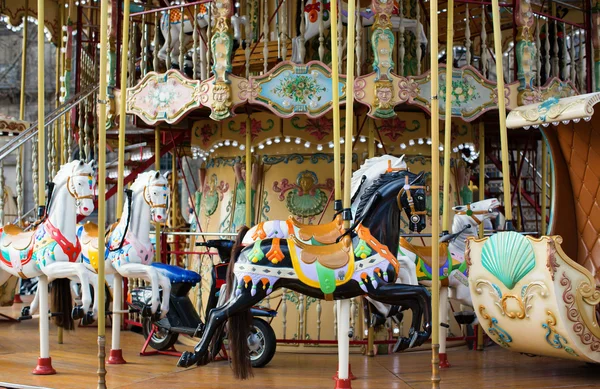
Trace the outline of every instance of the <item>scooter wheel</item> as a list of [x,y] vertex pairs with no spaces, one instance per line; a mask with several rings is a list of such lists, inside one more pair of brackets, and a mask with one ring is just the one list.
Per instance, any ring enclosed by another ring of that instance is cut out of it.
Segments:
[[272,359],[276,351],[276,337],[273,329],[266,321],[255,317],[253,320],[253,327],[248,338],[248,345],[250,349],[250,356],[252,367],[258,368],[266,366]]
[[[156,332],[153,333],[151,338],[149,344],[153,349],[161,351],[165,351],[170,349],[177,341],[179,334],[171,332],[163,328],[159,328]],[[152,330],[153,321],[149,318],[142,318],[142,329],[145,340],[146,338],[147,340]]]

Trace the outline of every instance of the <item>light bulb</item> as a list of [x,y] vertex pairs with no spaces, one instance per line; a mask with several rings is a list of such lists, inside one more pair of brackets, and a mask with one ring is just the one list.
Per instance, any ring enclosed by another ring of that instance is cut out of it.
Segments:
[[307,148],[311,147],[310,146],[310,142],[308,141],[306,142],[305,142],[304,146]]
[[268,145],[272,145],[272,143],[273,143],[271,139],[267,139],[266,144]]
[[361,143],[365,143],[366,141],[366,137],[364,136],[360,136],[360,137],[359,139]]
[[320,151],[324,150],[323,149],[323,146],[320,144],[317,145],[317,150]]
[[401,149],[406,149],[407,146],[405,145],[407,144],[401,143],[400,145]]
[[263,148],[264,150],[264,146],[261,142],[258,146],[258,148],[262,150]]
[[277,144],[281,142],[281,139],[278,137],[277,136],[274,140],[275,143]]
[[286,142],[284,143],[290,143],[291,141],[290,137],[285,137],[284,141]]
[[409,140],[409,144],[410,146],[414,146],[415,143],[414,140],[410,139],[412,140]]
[[301,139],[300,138],[296,138],[295,141],[296,144],[300,144],[301,143]]
[[424,144],[424,142],[422,138],[419,138],[418,141],[419,146],[420,145]]

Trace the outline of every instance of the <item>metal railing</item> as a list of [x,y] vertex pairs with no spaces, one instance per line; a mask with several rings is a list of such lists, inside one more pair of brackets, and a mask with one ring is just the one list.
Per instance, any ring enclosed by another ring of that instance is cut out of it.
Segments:
[[[57,108],[46,116],[44,128],[48,127],[70,110],[77,106],[82,101],[98,90],[100,86],[95,86],[87,90],[80,92],[68,101]],[[13,138],[0,149],[0,161],[8,156],[19,147],[34,137],[38,132],[38,122],[36,121],[28,128],[22,132],[16,137]]]

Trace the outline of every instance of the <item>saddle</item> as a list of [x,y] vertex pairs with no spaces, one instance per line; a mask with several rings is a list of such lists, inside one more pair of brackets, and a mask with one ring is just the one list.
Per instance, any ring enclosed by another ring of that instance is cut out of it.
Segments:
[[344,237],[339,243],[321,246],[315,246],[302,242],[292,235],[290,238],[296,246],[302,250],[300,258],[301,261],[309,265],[317,262],[321,265],[329,269],[334,270],[341,268],[348,264],[352,256],[352,242],[349,236]]
[[12,224],[8,224],[2,228],[3,233],[4,231],[4,236],[2,240],[2,246],[5,247],[12,246],[16,250],[22,251],[30,247],[32,243],[35,232],[35,230],[25,232],[23,229],[16,225]]
[[[432,246],[426,246],[422,247],[418,246],[415,246],[410,243],[404,238],[400,237],[400,247],[410,251],[416,254],[420,258],[431,268],[432,266]],[[439,266],[440,269],[444,267],[447,261],[447,256],[448,242],[443,242],[439,244],[439,259],[440,257]]]
[[82,234],[82,237],[81,242],[86,245],[87,245],[91,244],[93,248],[97,249],[98,235],[98,228],[97,224],[88,221],[88,222],[83,225],[83,228],[85,232],[85,235]]
[[[287,220],[288,224],[299,229],[297,234],[300,239],[304,241],[310,241],[313,239],[322,244],[328,245],[335,244],[337,239],[343,232],[343,221],[341,215],[338,215],[333,221],[325,224],[313,225],[306,225],[298,222],[295,218],[291,217]],[[294,232],[290,231],[290,236]]]

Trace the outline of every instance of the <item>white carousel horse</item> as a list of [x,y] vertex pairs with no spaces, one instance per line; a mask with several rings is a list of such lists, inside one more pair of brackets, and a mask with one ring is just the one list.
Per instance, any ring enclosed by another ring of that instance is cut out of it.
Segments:
[[[325,7],[322,13],[329,13],[330,5],[330,1],[312,0],[306,0],[304,9],[305,27],[304,42],[319,35],[319,14],[321,7]],[[391,17],[392,27],[392,31],[399,31],[401,23],[405,31],[411,31],[415,34],[419,34],[421,45],[427,46],[428,40],[422,24],[413,19],[405,18],[401,18],[398,14],[398,5],[396,0],[395,5],[394,12]],[[358,10],[360,17],[359,19],[363,27],[371,26],[375,20],[375,14],[369,6]],[[302,62],[299,52],[299,37],[292,38],[292,61],[297,63]],[[342,13],[342,22],[347,24],[347,2],[339,1],[338,6]],[[331,18],[331,14],[324,21],[324,29],[330,28]]]
[[[88,165],[82,161],[73,161],[62,166],[54,178],[53,185],[49,189],[49,200],[45,219],[33,231],[25,232],[18,226],[9,224],[3,227],[0,239],[1,254],[0,259],[0,283],[4,283],[10,274],[23,278],[39,277],[38,292],[40,296],[40,307],[42,312],[48,312],[48,302],[47,289],[48,281],[66,279],[76,280],[82,283],[83,309],[88,310],[91,304],[91,295],[89,286],[97,287],[97,276],[91,272],[81,263],[77,263],[81,250],[75,231],[76,219],[77,215],[88,216],[94,211],[93,199],[95,183],[94,172],[91,161]],[[60,314],[56,322],[59,326],[69,329],[73,328],[70,307],[71,303],[70,282],[56,282],[52,289],[53,299],[57,307],[51,310]],[[54,374],[49,352],[48,316],[40,315],[40,357],[34,374]],[[97,315],[97,292],[92,313]]]
[[[163,12],[161,17],[160,26],[165,42],[158,52],[158,57],[165,62],[167,58],[167,36],[170,35],[170,53],[171,63],[179,65],[180,45],[180,36],[182,25],[185,39],[183,47],[187,47],[193,33],[194,26],[187,14],[182,15],[180,9],[173,9],[169,12]],[[201,4],[198,8],[198,12],[196,16],[198,26],[202,35],[202,39],[206,40],[206,36],[203,30],[209,25],[207,5]],[[233,34],[234,40],[240,41],[241,37],[241,30],[240,25],[246,25],[247,21],[246,16],[233,15],[230,20],[233,28]],[[200,55],[206,55],[206,50],[204,42],[200,42],[199,47]],[[172,6],[176,2],[171,2]],[[205,43],[210,45],[210,42]]]
[[[93,174],[92,162],[86,164],[81,161],[73,161],[61,167],[54,180],[54,188],[49,194],[51,198],[47,212],[48,216],[35,235],[35,245],[39,241],[47,242],[48,246],[40,247],[47,251],[41,254],[45,257],[56,258],[55,246],[59,246],[67,258],[62,260],[55,259],[59,263],[59,267],[45,267],[40,270],[48,276],[48,282],[58,279],[67,278],[76,282],[81,281],[82,309],[84,313],[90,307],[92,299],[88,285],[96,290],[97,284],[97,274],[89,272],[81,262],[81,244],[75,231],[76,217],[75,210],[70,210],[76,207],[77,214],[87,216],[94,211],[93,196],[95,181]],[[14,234],[20,230],[17,226],[9,225],[4,227],[2,238],[2,253],[3,261],[9,255],[23,255],[23,251],[18,252],[20,248],[25,249],[22,245],[31,243],[34,231],[22,232],[22,238],[16,238]],[[39,307],[39,287],[30,306],[23,309],[22,314],[29,315],[36,313]],[[92,316],[96,318],[98,310],[98,302],[95,298],[92,310]],[[23,273],[28,279],[35,276],[28,274],[27,264],[23,262]],[[73,219],[73,226],[67,223]],[[37,261],[46,262],[43,257]],[[50,240],[54,237],[63,239],[55,240]],[[14,250],[6,250],[10,246]]]
[[[160,269],[149,265],[153,262],[154,254],[154,249],[150,239],[150,222],[161,223],[166,223],[170,192],[167,179],[157,171],[149,171],[139,175],[132,185],[130,191],[126,191],[127,197],[121,218],[109,231],[107,235],[104,266],[106,274],[114,274],[113,293],[115,297],[113,303],[113,311],[117,312],[121,311],[122,277],[143,279],[151,284],[152,294],[151,314],[157,314],[159,301],[159,285],[162,289],[162,297],[160,309],[160,317],[165,317],[169,309],[169,300],[171,285],[169,278],[164,275]],[[99,264],[99,253],[97,245],[97,226],[93,223],[87,223],[77,229],[82,243],[82,255],[83,261],[88,268],[97,271]],[[120,314],[115,314],[113,318],[113,327],[112,347],[110,359],[122,360],[120,348]],[[112,362],[108,363],[125,363],[123,362]]]
[[[440,323],[448,323],[448,298],[451,298],[466,306],[472,306],[471,294],[466,273],[467,269],[464,259],[465,243],[467,238],[477,236],[479,225],[498,214],[495,210],[501,205],[497,199],[487,199],[464,206],[457,206],[452,208],[456,213],[453,220],[451,239],[445,244],[440,244],[439,256],[440,260],[439,269],[440,280],[442,284],[440,291]],[[432,272],[431,261],[431,247],[424,247],[414,246],[404,239],[400,237],[399,260],[401,267],[406,266],[410,262],[416,266],[416,276],[420,284],[431,285]],[[443,326],[440,329],[440,367],[449,367],[446,352],[446,344],[447,328]],[[454,292],[449,296],[449,291]]]
[[[170,283],[166,277],[149,265],[153,262],[154,254],[154,249],[150,239],[150,222],[165,223],[167,219],[168,200],[170,193],[167,180],[158,171],[149,171],[139,175],[131,186],[132,196],[124,205],[121,219],[109,230],[106,241],[105,269],[106,273],[115,275],[115,285],[122,282],[121,277],[134,278],[140,278],[151,283],[153,290],[153,299],[150,312],[154,314],[158,312],[158,304],[161,303],[160,314],[164,317],[169,309],[169,297]],[[89,222],[79,227],[77,232],[82,242],[82,256],[84,264],[95,272],[98,268],[97,227],[94,223]],[[166,290],[161,301],[158,299],[159,293],[159,286]]]

